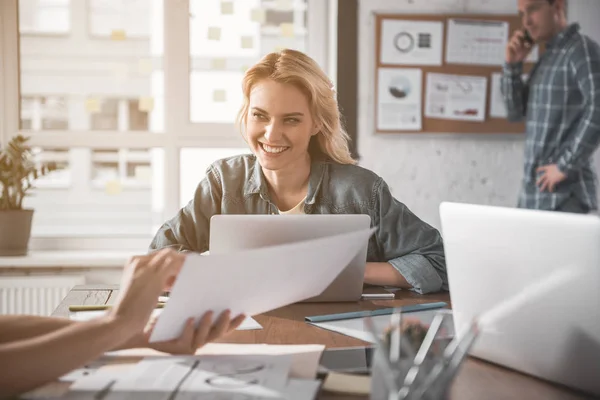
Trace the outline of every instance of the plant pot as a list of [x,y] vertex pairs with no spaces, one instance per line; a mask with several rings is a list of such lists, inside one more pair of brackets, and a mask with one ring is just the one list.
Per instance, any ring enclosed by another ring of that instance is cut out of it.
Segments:
[[27,210],[0,210],[0,256],[21,256],[27,254],[34,210],[29,209]]

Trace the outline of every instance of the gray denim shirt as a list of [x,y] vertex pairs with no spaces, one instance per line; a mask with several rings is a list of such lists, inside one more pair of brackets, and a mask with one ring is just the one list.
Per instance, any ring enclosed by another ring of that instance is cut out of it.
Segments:
[[[352,165],[344,165],[326,161],[312,161],[307,194],[304,210],[306,214],[366,214],[370,216],[372,225],[378,228],[368,242],[367,262],[388,262],[400,272],[419,294],[448,290],[444,251],[441,237],[438,231],[418,218],[403,204],[395,199],[383,179],[371,171]],[[271,202],[268,187],[259,163],[254,155],[240,155],[215,162],[207,170],[206,176],[200,183],[192,200],[160,228],[150,246],[151,250],[172,247],[180,251],[204,252],[208,250],[210,219],[214,214],[267,214],[278,213],[277,207]]]

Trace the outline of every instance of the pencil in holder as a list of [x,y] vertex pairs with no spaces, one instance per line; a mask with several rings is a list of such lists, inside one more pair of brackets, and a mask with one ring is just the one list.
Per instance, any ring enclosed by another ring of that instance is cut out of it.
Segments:
[[376,331],[371,320],[367,319],[366,324],[377,343],[372,362],[371,399],[376,400],[441,400],[447,398],[451,384],[467,354],[479,334],[475,321],[464,334],[454,336],[452,315],[450,309],[437,312],[431,324],[427,326],[414,319],[404,318],[400,312],[392,314],[390,327],[382,334]]

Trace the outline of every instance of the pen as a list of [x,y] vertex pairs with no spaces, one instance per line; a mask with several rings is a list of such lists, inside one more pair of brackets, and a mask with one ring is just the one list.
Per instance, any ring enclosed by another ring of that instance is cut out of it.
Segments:
[[390,299],[394,299],[396,294],[392,293],[379,293],[373,294],[365,293],[363,294],[362,295],[362,299],[365,300],[375,300]]
[[316,323],[320,322],[359,318],[376,316],[381,315],[391,315],[396,312],[400,312],[404,313],[422,311],[440,308],[447,307],[447,303],[443,302],[433,302],[431,303],[425,303],[417,304],[394,308],[388,308],[366,311],[361,311],[315,316],[308,316],[304,318],[309,322]]
[[[69,312],[90,311],[96,311],[107,310],[113,307],[111,306],[113,305],[73,305],[69,306]],[[158,302],[156,308],[163,308],[165,304],[165,303]]]

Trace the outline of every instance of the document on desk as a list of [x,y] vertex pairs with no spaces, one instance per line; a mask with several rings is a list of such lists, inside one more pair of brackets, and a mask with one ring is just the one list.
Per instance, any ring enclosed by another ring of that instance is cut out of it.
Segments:
[[[280,355],[290,355],[292,363],[290,368],[289,377],[306,380],[315,378],[318,368],[320,359],[325,348],[325,345],[284,345],[250,344],[209,343],[196,351],[196,356],[207,356],[205,355],[218,356],[224,355],[233,356],[245,356],[250,355],[257,356]],[[168,354],[147,348],[139,348],[135,349],[130,349],[114,351],[105,353],[102,360],[109,363],[112,362],[122,363],[126,359],[132,359],[150,357],[168,357]]]
[[[365,318],[352,318],[354,319],[339,320],[328,322],[312,323],[310,324],[321,328],[339,333],[375,344],[376,340],[365,325]],[[425,311],[413,312],[402,317],[405,319],[417,320],[426,325],[430,325],[436,314],[439,310],[427,310]],[[390,315],[382,315],[371,317],[377,332],[383,332],[390,325]],[[453,328],[447,335],[454,336]]]
[[226,398],[314,400],[322,383],[318,380],[289,378],[288,374],[291,363],[290,355],[272,356],[222,356],[146,358],[136,364],[123,366],[128,368],[101,368],[94,374],[81,379],[74,383],[64,398],[71,400],[98,398],[105,400],[139,399],[150,400],[180,400]]
[[250,316],[262,313],[313,297],[321,294],[358,253],[373,233],[373,228],[281,245],[239,251],[235,253],[206,255],[189,254],[170,293],[169,299],[160,315],[150,338],[151,342],[169,340],[180,336],[188,318],[196,318],[211,310],[217,315],[227,309],[231,310],[232,315],[245,314]]
[[[134,398],[143,398],[139,395],[151,394],[152,398],[179,399],[211,397],[217,395],[221,398],[237,397],[254,398],[281,398],[288,383],[288,374],[292,357],[283,356],[236,356],[172,357],[143,359],[127,373],[112,384],[102,400],[116,400]],[[161,392],[163,396],[155,396]]]

